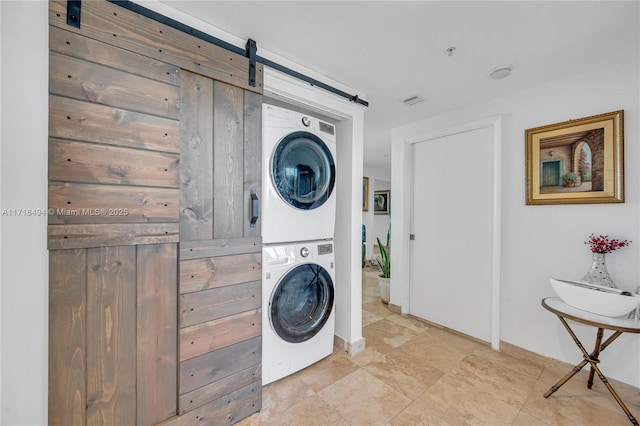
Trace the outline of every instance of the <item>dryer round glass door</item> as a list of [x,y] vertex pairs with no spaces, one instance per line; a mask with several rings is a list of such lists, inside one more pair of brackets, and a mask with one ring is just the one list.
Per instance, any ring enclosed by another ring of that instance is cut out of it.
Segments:
[[326,144],[317,136],[309,132],[298,131],[286,135],[278,144],[273,155],[271,165],[271,173],[274,185],[281,198],[292,207],[303,210],[310,210],[319,207],[328,200],[333,190],[335,181],[335,165],[333,157]]
[[274,331],[284,340],[293,343],[308,341],[320,331],[329,318],[333,307],[334,295],[334,287],[330,274],[322,267],[316,264],[307,263],[297,266],[285,274],[272,293],[269,316]]

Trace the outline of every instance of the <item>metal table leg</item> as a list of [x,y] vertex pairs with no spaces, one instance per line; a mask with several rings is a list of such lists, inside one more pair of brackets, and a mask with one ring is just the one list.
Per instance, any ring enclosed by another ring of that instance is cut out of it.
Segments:
[[639,425],[638,421],[634,417],[603,374],[597,365],[600,362],[598,358],[599,354],[611,343],[623,333],[619,331],[614,332],[604,343],[600,344],[603,334],[603,329],[599,328],[597,334],[595,348],[593,352],[589,354],[562,316],[558,316],[563,325],[570,335],[584,356],[584,360],[577,365],[557,383],[548,390],[543,396],[547,398],[561,387],[565,383],[578,372],[588,363],[592,366],[587,385],[589,389],[592,387],[594,372],[600,379],[607,388],[633,425]]
[[[590,356],[594,360],[599,361],[600,346],[602,339],[604,330],[602,328],[598,328],[594,349]],[[593,384],[594,370],[595,369],[591,368],[589,376],[587,385],[588,389],[591,389]]]

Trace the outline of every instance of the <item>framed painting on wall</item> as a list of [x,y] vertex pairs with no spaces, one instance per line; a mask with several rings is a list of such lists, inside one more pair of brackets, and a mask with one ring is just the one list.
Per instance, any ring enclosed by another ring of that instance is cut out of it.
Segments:
[[368,211],[369,199],[368,194],[369,196],[369,178],[367,177],[363,177],[363,199],[362,210],[364,211]]
[[623,110],[612,112],[525,130],[526,172],[526,205],[553,204],[608,203],[624,203],[623,146]]
[[389,189],[384,191],[374,191],[374,214],[389,214],[390,202],[390,193]]

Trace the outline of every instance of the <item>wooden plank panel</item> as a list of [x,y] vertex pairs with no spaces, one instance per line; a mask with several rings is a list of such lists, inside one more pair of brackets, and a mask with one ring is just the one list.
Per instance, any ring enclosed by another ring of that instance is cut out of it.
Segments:
[[136,323],[136,247],[87,248],[87,424],[135,424],[136,418]]
[[166,426],[199,425],[201,424],[214,426],[229,425],[236,423],[261,409],[261,387],[260,383],[253,383],[245,387],[182,415],[169,420],[161,425]]
[[207,240],[189,241],[181,242],[180,247],[180,259],[183,260],[210,257],[216,257],[236,254],[240,254],[257,252],[261,252],[261,237],[252,237],[250,238],[226,239]]
[[175,120],[106,106],[53,95],[49,96],[49,137],[94,142],[104,144],[168,152],[179,153],[179,122]]
[[58,53],[104,65],[133,74],[178,86],[179,81],[179,67],[159,61],[82,36],[50,25],[49,30],[49,49]]
[[245,56],[236,54],[175,29],[107,2],[101,1],[84,2],[82,9],[82,24],[80,30],[66,25],[66,1],[50,1],[49,20],[51,25],[89,37],[167,63],[252,91],[263,93],[263,64],[256,64],[256,87],[250,87],[248,77],[249,61]]
[[211,239],[213,234],[213,80],[184,71],[182,75],[181,84],[181,106],[183,115],[180,125],[181,140],[180,145],[181,162],[180,173],[180,241]]
[[186,293],[220,287],[252,281],[256,281],[261,279],[261,253],[245,254],[212,258],[188,260],[180,262],[180,293]]
[[177,411],[177,322],[177,244],[138,245],[137,250],[137,416],[136,425],[154,425],[175,415]]
[[180,396],[179,401],[179,413],[181,414],[199,407],[222,397],[251,384],[260,381],[261,373],[261,365],[255,365],[208,385],[204,386]]
[[142,223],[130,224],[98,224],[76,225],[48,225],[48,250],[72,249],[77,248],[130,245],[178,242],[178,235],[179,231],[177,223]]
[[179,337],[180,345],[180,361],[184,361],[207,353],[212,352],[261,335],[261,309],[256,309],[251,311],[241,313],[181,329]]
[[261,362],[261,337],[254,338],[186,361],[180,363],[180,395],[200,387],[217,381],[232,374],[236,373]]
[[179,189],[123,186],[75,183],[49,182],[49,209],[53,209],[49,216],[49,224],[117,223],[156,222],[178,222],[179,196]]
[[243,223],[245,219],[243,215],[243,162],[243,132],[244,126],[243,103],[243,91],[236,87],[218,81],[214,83],[214,188],[213,238],[237,238],[243,236]]
[[57,139],[49,139],[49,181],[56,181],[111,184],[178,188],[179,162],[179,155],[157,152],[79,142],[65,141]]
[[86,378],[85,374],[86,366],[86,261],[85,250],[67,250],[49,252],[49,352],[48,423],[53,426],[85,425]]
[[253,281],[253,282],[238,284],[198,292],[188,293],[180,296],[180,316],[179,321],[180,327],[185,327],[228,316],[240,312],[245,312],[250,310],[259,308],[262,302],[261,295],[261,281]]
[[55,53],[50,51],[49,89],[51,94],[60,95],[76,99],[175,119],[179,119],[179,89],[175,86],[131,74],[121,71]]
[[246,237],[261,237],[261,225],[260,214],[254,228],[250,226],[250,222],[252,215],[252,211],[251,190],[255,191],[259,199],[261,198],[262,141],[261,137],[262,123],[262,96],[251,92],[244,92],[244,186],[243,201],[244,205],[243,210],[243,235]]

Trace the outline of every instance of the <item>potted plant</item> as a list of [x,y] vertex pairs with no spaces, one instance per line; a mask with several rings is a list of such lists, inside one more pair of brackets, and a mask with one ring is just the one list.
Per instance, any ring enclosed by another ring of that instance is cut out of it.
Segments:
[[381,273],[378,278],[381,299],[383,303],[388,304],[390,299],[390,226],[387,235],[387,244],[384,246],[378,237],[377,242],[380,254],[380,256],[375,259],[381,269]]
[[578,175],[574,172],[570,172],[565,174],[562,178],[563,184],[568,187],[573,187],[577,185],[579,181]]
[[627,240],[610,239],[608,235],[601,235],[597,236],[593,233],[589,235],[589,240],[584,242],[590,246],[592,254],[592,265],[590,270],[582,277],[581,281],[592,283],[608,287],[618,288],[611,278],[606,267],[605,256],[607,253],[611,253],[616,250],[630,245],[631,241]]

